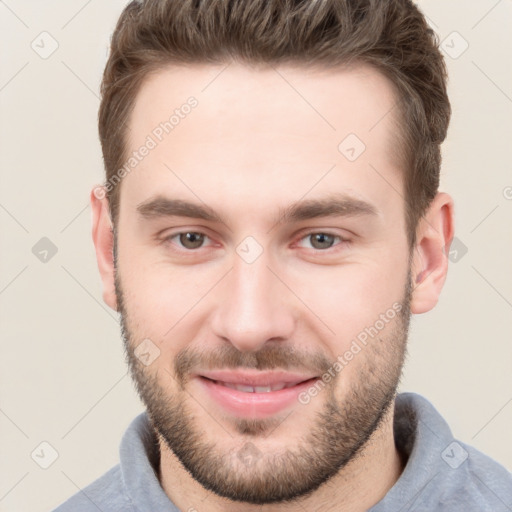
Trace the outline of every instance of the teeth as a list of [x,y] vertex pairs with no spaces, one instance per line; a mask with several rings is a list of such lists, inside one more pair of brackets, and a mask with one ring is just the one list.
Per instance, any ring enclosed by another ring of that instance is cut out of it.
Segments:
[[260,393],[266,393],[271,391],[271,387],[269,386],[256,386],[258,387],[254,387],[254,391]]
[[273,391],[278,391],[286,387],[290,387],[295,384],[291,384],[279,383],[269,386],[254,386],[256,387],[246,385],[230,383],[220,381],[216,381],[217,383],[227,387],[233,389],[244,392],[255,393],[253,392],[262,393],[267,393]]
[[254,387],[245,385],[234,384],[234,388],[237,390],[244,392],[254,392]]

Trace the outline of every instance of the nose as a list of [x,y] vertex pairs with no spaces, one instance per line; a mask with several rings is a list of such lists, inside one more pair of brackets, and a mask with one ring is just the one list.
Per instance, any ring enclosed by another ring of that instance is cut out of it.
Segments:
[[220,284],[221,288],[218,297],[219,301],[215,311],[212,326],[215,335],[229,342],[239,350],[243,352],[255,352],[259,350],[269,341],[282,341],[291,338],[295,324],[291,294],[277,276],[275,270],[268,268],[268,260],[264,252],[255,262],[247,263],[235,253],[233,267],[226,277]]

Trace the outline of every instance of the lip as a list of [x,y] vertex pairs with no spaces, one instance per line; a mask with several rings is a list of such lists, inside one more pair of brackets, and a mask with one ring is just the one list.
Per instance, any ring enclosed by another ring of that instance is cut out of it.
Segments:
[[[299,394],[312,385],[319,376],[285,372],[271,372],[251,371],[237,372],[220,370],[205,372],[195,376],[199,384],[206,394],[211,398],[227,412],[239,417],[264,418],[285,410],[291,406],[297,404]],[[240,391],[219,383],[218,381],[230,384],[256,387],[277,386],[284,383],[287,387],[275,391],[255,392]]]
[[265,372],[257,370],[234,371],[232,370],[217,370],[215,371],[209,371],[201,372],[199,376],[207,378],[211,380],[220,381],[228,383],[245,385],[254,387],[259,386],[271,386],[279,383],[292,384],[297,384],[318,376],[311,374],[294,373],[281,371]]

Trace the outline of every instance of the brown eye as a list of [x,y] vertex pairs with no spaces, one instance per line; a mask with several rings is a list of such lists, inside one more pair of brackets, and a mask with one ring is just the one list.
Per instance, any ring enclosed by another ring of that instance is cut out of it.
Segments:
[[191,250],[199,248],[203,245],[205,238],[208,238],[204,234],[197,232],[180,232],[182,233],[177,233],[166,238],[166,241],[170,242],[174,239],[178,239],[178,245],[186,249]]
[[185,248],[190,249],[195,249],[200,247],[203,243],[204,239],[204,235],[196,232],[186,232],[180,234],[179,237],[180,242]]

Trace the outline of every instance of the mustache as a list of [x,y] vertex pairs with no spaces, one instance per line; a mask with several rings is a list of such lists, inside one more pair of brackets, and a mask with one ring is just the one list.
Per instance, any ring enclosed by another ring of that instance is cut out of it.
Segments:
[[186,347],[178,353],[174,361],[174,373],[179,383],[184,385],[191,373],[195,370],[202,370],[229,369],[235,370],[246,369],[269,370],[277,369],[284,370],[303,371],[320,375],[326,372],[333,363],[321,353],[301,352],[291,346],[273,345],[267,345],[257,352],[241,352],[231,345],[225,345],[214,350],[200,350],[190,347]]

